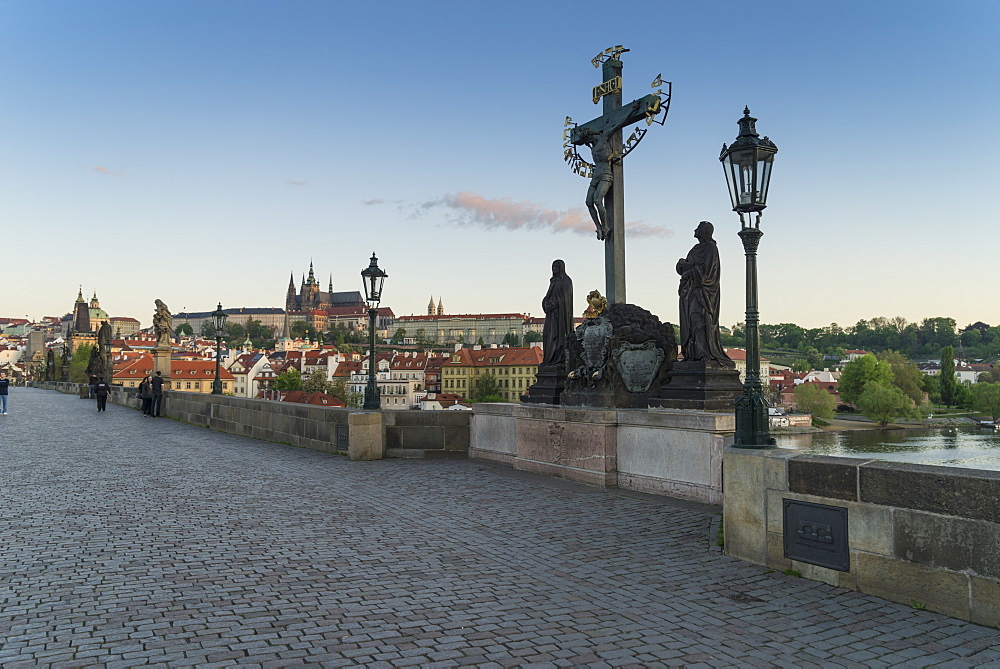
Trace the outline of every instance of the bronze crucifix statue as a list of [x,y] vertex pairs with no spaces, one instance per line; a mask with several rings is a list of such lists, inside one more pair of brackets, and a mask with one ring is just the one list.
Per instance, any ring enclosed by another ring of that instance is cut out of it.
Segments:
[[[669,85],[658,76],[653,83],[653,88],[666,84],[669,91],[665,94],[661,90],[633,101],[626,106],[622,106],[622,62],[617,58],[627,50],[619,46],[608,49],[592,61],[594,65],[602,67],[603,83],[593,89],[593,100],[595,104],[603,97],[603,115],[570,129],[567,145],[588,146],[591,150],[593,165],[580,159],[575,150],[567,148],[564,154],[578,173],[591,179],[586,200],[587,206],[594,222],[598,238],[605,243],[606,296],[610,303],[625,303],[625,253],[623,180],[622,159],[638,142],[647,131],[639,129],[630,136],[628,142],[623,142],[622,129],[640,121],[664,123],[670,98]],[[655,121],[662,112],[663,120]]]

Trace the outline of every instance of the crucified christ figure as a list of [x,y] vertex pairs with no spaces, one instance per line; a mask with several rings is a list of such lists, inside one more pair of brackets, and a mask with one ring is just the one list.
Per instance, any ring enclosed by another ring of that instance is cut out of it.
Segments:
[[621,163],[621,155],[613,151],[612,141],[616,134],[625,126],[635,122],[636,118],[643,107],[644,99],[638,99],[614,114],[604,115],[604,121],[599,130],[586,126],[582,126],[576,129],[574,143],[587,145],[591,149],[594,166],[592,178],[587,194],[586,203],[595,224],[598,239],[605,240],[612,235],[612,227],[609,223],[606,209],[605,200],[613,181],[613,163]]

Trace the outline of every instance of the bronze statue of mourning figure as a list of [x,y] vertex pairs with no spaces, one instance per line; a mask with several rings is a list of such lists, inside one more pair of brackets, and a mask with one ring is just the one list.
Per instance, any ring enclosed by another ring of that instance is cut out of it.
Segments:
[[552,262],[552,275],[547,292],[542,301],[542,307],[545,317],[542,336],[544,356],[536,377],[536,383],[529,387],[521,398],[521,402],[530,403],[559,404],[566,378],[567,342],[573,331],[573,282],[566,272],[564,260],[558,259]]
[[698,241],[685,258],[677,260],[676,270],[680,277],[678,287],[682,359],[674,363],[668,382],[661,387],[659,397],[651,401],[650,406],[723,411],[732,411],[735,399],[743,393],[735,363],[727,355],[722,345],[719,327],[719,318],[721,298],[719,252],[713,236],[714,228],[709,221],[701,221],[693,234]]

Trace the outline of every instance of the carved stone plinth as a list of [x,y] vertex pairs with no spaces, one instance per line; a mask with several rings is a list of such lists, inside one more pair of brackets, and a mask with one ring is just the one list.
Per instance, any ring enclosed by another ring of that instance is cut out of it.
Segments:
[[669,373],[667,382],[661,386],[657,397],[650,399],[649,407],[729,412],[734,411],[735,400],[743,395],[743,386],[739,378],[739,372],[733,368],[725,368],[703,361],[675,361]]
[[166,381],[164,389],[169,389],[169,380],[171,376],[171,349],[169,345],[165,346],[158,344],[153,348],[154,356],[154,365],[153,372],[160,371],[162,376]]
[[556,367],[541,367],[536,376],[536,382],[528,388],[526,393],[520,397],[522,403],[559,405],[561,395],[565,389],[566,377],[566,372]]
[[590,317],[578,327],[568,341],[569,372],[565,389],[560,398],[560,406],[615,408],[647,408],[650,397],[656,397],[659,387],[665,383],[671,364],[676,358],[676,346],[672,324],[660,322],[656,316],[635,305],[617,303],[609,305],[598,317]]

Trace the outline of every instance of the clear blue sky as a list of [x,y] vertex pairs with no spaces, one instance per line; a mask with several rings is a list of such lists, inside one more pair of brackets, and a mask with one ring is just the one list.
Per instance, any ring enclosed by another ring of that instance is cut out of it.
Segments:
[[658,72],[675,85],[670,114],[626,160],[626,217],[660,234],[628,236],[628,299],[671,321],[677,321],[675,260],[688,252],[698,220],[713,220],[724,264],[723,325],[744,319],[743,256],[717,156],[746,104],[779,147],[760,251],[761,319],[816,327],[882,315],[1000,323],[993,258],[1000,243],[996,198],[1000,150],[1000,3],[992,1],[774,2],[617,2],[507,2],[133,1],[4,1],[0,6],[0,235],[3,250],[0,316],[66,314],[81,283],[87,296],[95,287],[105,309],[149,324],[155,297],[176,311],[231,306],[282,306],[290,270],[298,281],[312,258],[324,287],[331,272],[336,290],[356,290],[373,249],[388,272],[384,301],[399,315],[424,312],[429,296],[442,297],[447,312],[540,312],[553,258],[564,258],[582,312],[587,291],[603,287],[603,249],[591,231],[556,230],[578,219],[588,183],[565,168],[560,148],[563,118],[586,121],[599,113],[589,96],[600,75],[588,61],[605,47],[623,43],[625,100],[645,95]]

